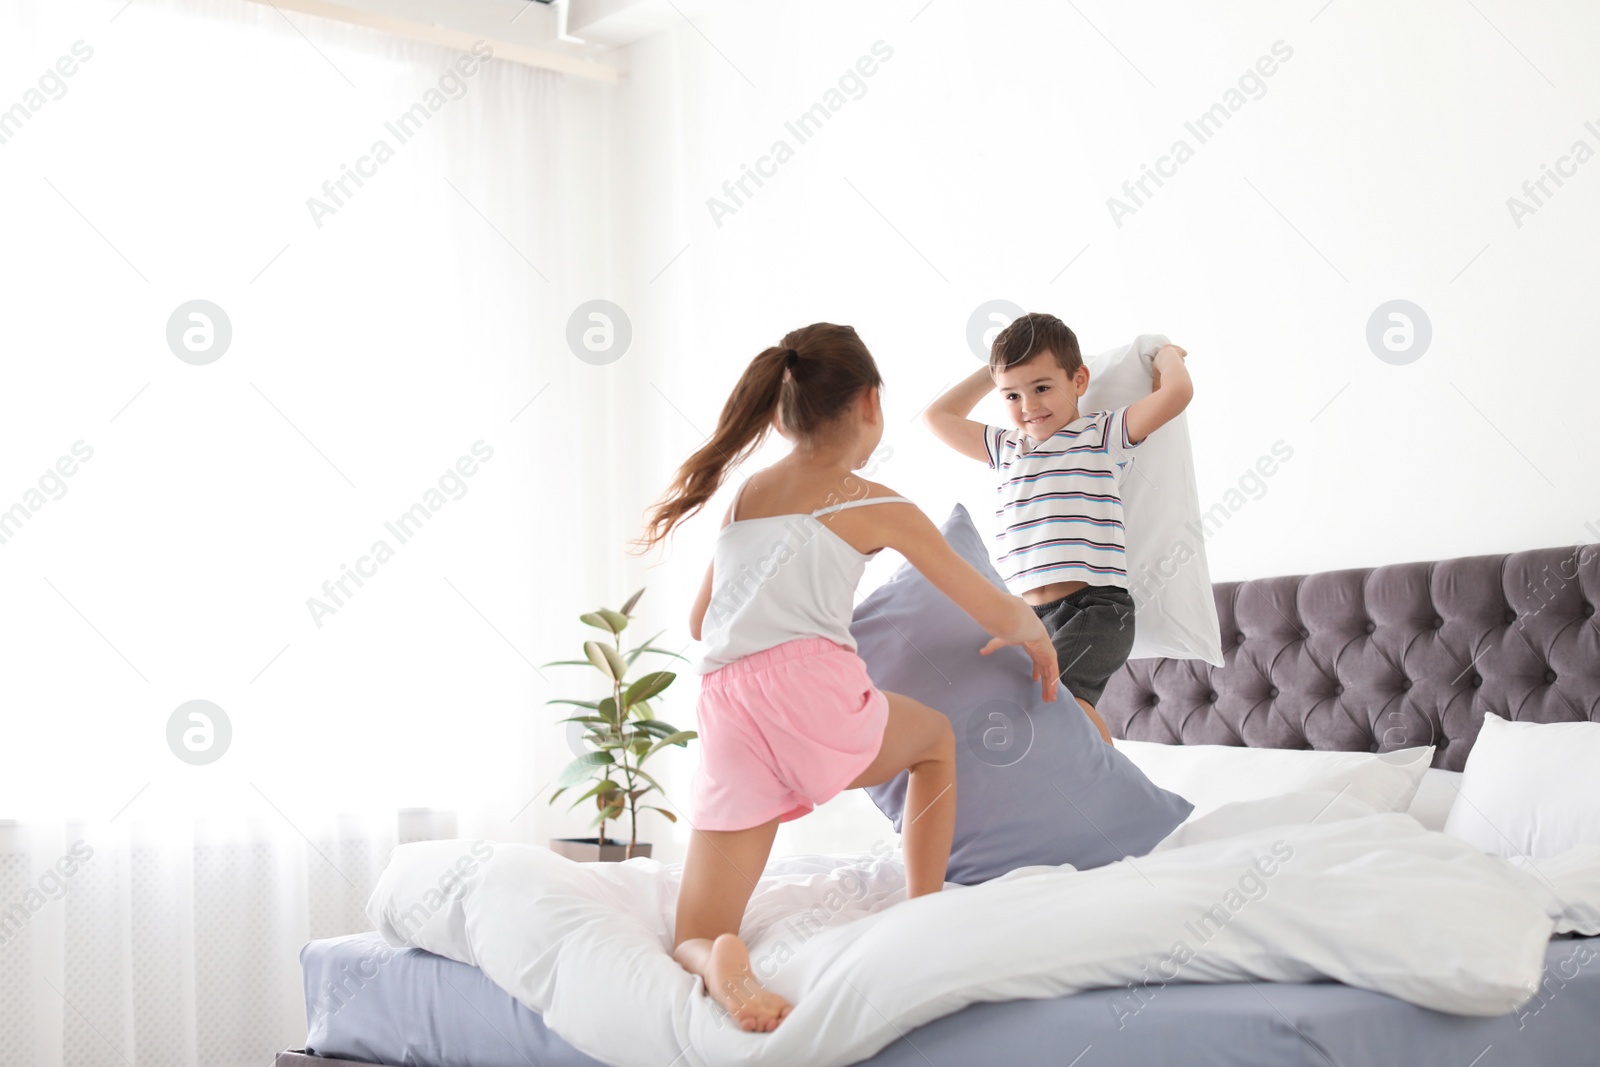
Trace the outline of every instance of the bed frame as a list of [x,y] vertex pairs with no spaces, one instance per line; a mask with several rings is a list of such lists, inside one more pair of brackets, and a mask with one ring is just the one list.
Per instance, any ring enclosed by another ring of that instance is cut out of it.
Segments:
[[[1541,722],[1600,721],[1600,545],[1575,546],[1215,584],[1214,591],[1226,664],[1219,668],[1199,660],[1132,659],[1111,679],[1097,709],[1117,737],[1169,743],[1381,752],[1435,744],[1434,767],[1460,771],[1489,710],[1510,720]],[[278,1054],[275,1067],[373,1067],[290,1049]]]

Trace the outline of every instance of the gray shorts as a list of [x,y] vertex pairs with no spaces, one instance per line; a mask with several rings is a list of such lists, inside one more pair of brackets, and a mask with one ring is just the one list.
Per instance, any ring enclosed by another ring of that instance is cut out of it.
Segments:
[[1134,642],[1134,603],[1130,593],[1122,587],[1088,585],[1061,599],[1032,608],[1044,623],[1057,652],[1061,683],[1070,693],[1093,706],[1097,705],[1110,678],[1127,660]]

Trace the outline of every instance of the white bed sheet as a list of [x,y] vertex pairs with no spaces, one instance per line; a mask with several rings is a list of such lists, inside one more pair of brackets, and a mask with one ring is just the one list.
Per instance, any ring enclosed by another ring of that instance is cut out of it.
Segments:
[[1458,1015],[1499,1015],[1519,1008],[1538,988],[1549,937],[1558,929],[1600,934],[1600,847],[1588,847],[1534,870],[1489,855],[1399,813],[1382,814],[1337,795],[1302,794],[1242,805],[1183,829],[1183,842],[1092,871],[1028,867],[996,881],[903,902],[903,872],[895,859],[807,857],[774,864],[758,885],[743,930],[760,975],[797,1007],[773,1034],[740,1033],[668,954],[679,869],[649,860],[581,866],[531,845],[498,845],[466,875],[456,875],[465,842],[424,842],[399,847],[368,908],[384,938],[476,965],[582,1052],[620,1066],[843,1065],[868,1057],[913,1027],[977,1002],[1045,997],[1152,982],[1301,981],[1331,979]]

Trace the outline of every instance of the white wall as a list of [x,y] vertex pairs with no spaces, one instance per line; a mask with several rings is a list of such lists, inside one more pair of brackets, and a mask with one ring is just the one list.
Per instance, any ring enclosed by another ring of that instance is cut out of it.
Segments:
[[[612,369],[627,379],[626,440],[637,458],[617,485],[628,516],[645,507],[711,427],[732,383],[749,358],[793,327],[821,319],[856,325],[886,372],[891,458],[877,476],[940,517],[955,500],[984,505],[992,489],[984,470],[941,449],[914,418],[926,401],[976,364],[963,339],[969,313],[996,296],[1061,315],[1093,352],[1146,332],[1165,332],[1188,348],[1197,395],[1189,413],[1203,508],[1228,499],[1237,510],[1207,545],[1215,581],[1579,543],[1600,538],[1600,487],[1590,411],[1599,383],[1588,314],[1600,279],[1592,248],[1600,211],[1600,161],[1589,161],[1518,227],[1505,201],[1581,141],[1600,151],[1600,77],[1590,61],[1600,10],[1581,4],[1296,4],[843,2],[736,4],[631,48],[616,111],[617,226],[633,265],[614,295],[634,320],[634,349]],[[1432,323],[1432,346],[1408,366],[1381,362],[1365,340],[1369,315],[1397,297],[1419,304]],[[710,514],[689,526],[649,580],[659,597],[687,608],[717,520]],[[894,53],[810,142],[799,144],[783,125],[817,102],[880,40]],[[1275,48],[1291,53],[1205,144],[1184,129]],[[1183,137],[1194,156],[1119,227],[1106,203]],[[706,202],[784,139],[794,155],[719,226]],[[1227,496],[1280,438],[1294,456],[1260,486]]]
[[[1062,314],[1092,350],[1156,329],[1188,346],[1198,392],[1190,414],[1205,504],[1220,496],[1280,436],[1296,456],[1208,547],[1219,580],[1572,543],[1600,516],[1600,486],[1586,417],[1597,373],[1583,315],[1598,280],[1588,242],[1600,217],[1600,163],[1585,167],[1518,229],[1505,200],[1581,138],[1600,150],[1600,80],[1585,58],[1600,12],[1576,3],[1485,11],[1538,70],[1467,5],[1418,4],[1403,18],[1354,5],[1304,6],[1230,5],[1228,16],[1184,4],[1080,7],[1127,60],[1067,4],[1017,3],[977,7],[933,4],[746,4],[636,47],[619,111],[620,166],[638,176],[627,227],[637,255],[635,368],[706,429],[743,361],[786,329],[820,317],[857,324],[884,366],[903,428],[891,480],[935,505],[984,490],[983,472],[945,489],[960,463],[935,449],[911,415],[971,362],[961,340],[967,313],[993,295]],[[704,202],[785,134],[782,123],[816,101],[878,39],[895,53],[815,139],[719,228]],[[1105,203],[1281,39],[1294,55],[1143,209],[1116,227]],[[1363,337],[1369,312],[1397,296],[1419,303],[1433,321],[1434,343],[1418,363],[1396,368],[1376,359]],[[644,389],[641,429],[668,446],[661,474],[696,440],[685,420]],[[689,248],[657,281],[646,281],[684,244]]]

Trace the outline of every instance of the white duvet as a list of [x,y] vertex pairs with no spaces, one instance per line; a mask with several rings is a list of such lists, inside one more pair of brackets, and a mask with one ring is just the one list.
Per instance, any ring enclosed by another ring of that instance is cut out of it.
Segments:
[[414,946],[479,967],[580,1051],[620,1067],[756,1064],[831,1067],[865,1059],[914,1027],[978,1001],[1053,997],[1093,988],[1122,988],[1111,1010],[1132,1015],[1168,982],[1295,981],[1331,979],[1458,1015],[1494,1015],[1513,1011],[1530,999],[1541,981],[1547,941],[1556,932],[1600,933],[1600,847],[1587,846],[1554,860],[1515,864],[1423,827],[1405,814],[1384,814],[1326,794],[1298,794],[1228,807],[1184,826],[1148,856],[1082,872],[1067,868],[1025,868],[989,883],[904,901],[903,870],[893,855],[797,858],[772,864],[756,889],[742,930],[759,976],[796,1006],[773,1034],[743,1034],[669,956],[679,868],[644,859],[621,864],[576,864],[534,845],[443,840],[398,847],[369,904],[368,914],[391,945]]

